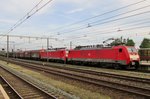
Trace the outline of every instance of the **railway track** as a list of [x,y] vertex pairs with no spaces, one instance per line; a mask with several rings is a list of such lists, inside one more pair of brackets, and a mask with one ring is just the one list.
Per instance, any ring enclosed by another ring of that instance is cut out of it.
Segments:
[[[121,79],[128,80],[136,82],[146,83],[150,83],[150,79],[136,77],[130,76],[120,75],[111,73],[101,72],[90,70],[82,69],[74,68],[70,68],[63,66],[58,66],[47,64],[43,64],[45,65],[43,66],[52,67],[53,68],[66,70],[70,71],[79,72],[87,74],[95,75],[99,76],[103,76],[108,77],[115,78],[119,79],[117,78]],[[33,64],[42,65],[43,65],[42,63],[28,61],[26,60],[21,60],[19,59],[20,62],[24,62]],[[13,60],[15,61],[14,58]]]
[[22,99],[22,98],[18,93],[17,91],[16,93],[16,91],[9,83],[4,77],[0,76],[0,83],[3,88],[9,97],[11,99]]
[[[89,70],[85,70],[70,68],[62,67],[58,67],[54,66],[50,67],[44,66],[45,67],[35,64],[27,63],[15,61],[13,59],[13,62],[18,64],[21,65],[26,66],[30,68],[42,71],[44,71],[51,74],[65,77],[71,79],[86,83],[98,86],[106,87],[112,89],[136,95],[143,97],[147,98],[146,99],[150,98],[150,79],[141,78],[135,77],[126,76],[113,74],[98,72],[94,72]],[[148,87],[136,86],[129,85],[122,83],[114,82],[107,80],[95,78],[93,78],[93,75],[98,76],[102,76],[111,78],[120,79],[126,81],[131,81],[137,83],[148,84]],[[69,71],[73,71],[75,73],[73,73]],[[90,76],[85,76],[87,75],[92,75]],[[66,71],[63,71],[64,70]]]
[[3,71],[4,74],[1,74],[5,76],[5,82],[7,79],[7,84],[9,81],[9,84],[14,91],[16,92],[19,97],[17,98],[11,98],[14,99],[36,99],[34,98],[39,99],[56,99],[56,97],[48,93],[42,89],[36,86],[32,83],[28,81],[24,78],[19,75],[18,75],[14,72],[10,71],[9,69],[5,68],[4,67],[0,65],[1,72]]
[[[42,62],[36,61],[32,61],[31,59],[31,61],[23,59],[16,59],[12,58],[10,59],[22,61],[24,62],[33,63],[41,65],[44,63]],[[150,73],[150,71],[148,70],[140,70],[142,69],[136,70],[134,70],[130,69],[132,70],[129,69],[127,70],[118,70],[121,71],[126,71],[135,72],[146,73]],[[52,65],[48,63],[46,63],[44,64],[46,67],[47,66],[54,66],[54,67],[58,66],[58,68],[62,68],[61,67],[63,64],[52,63]],[[69,64],[64,64],[67,65],[71,65]],[[143,66],[145,65],[140,65]],[[3,58],[2,60],[4,60]],[[5,58],[5,60],[6,60],[6,59]],[[73,68],[73,65],[72,66]]]

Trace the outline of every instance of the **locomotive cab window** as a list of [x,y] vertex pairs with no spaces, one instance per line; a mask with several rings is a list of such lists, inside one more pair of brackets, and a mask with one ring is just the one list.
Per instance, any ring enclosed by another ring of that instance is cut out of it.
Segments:
[[119,48],[119,52],[121,53],[122,52],[122,48]]

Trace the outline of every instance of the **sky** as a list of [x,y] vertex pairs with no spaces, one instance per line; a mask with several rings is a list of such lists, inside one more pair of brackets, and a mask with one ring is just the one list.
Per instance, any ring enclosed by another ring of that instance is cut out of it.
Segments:
[[[34,37],[47,37],[52,38],[48,41],[50,42],[50,47],[56,48],[57,47],[65,47],[69,48],[71,41],[73,47],[80,45],[91,45],[102,44],[106,40],[110,38],[118,38],[120,37],[133,39],[136,44],[137,49],[144,37],[145,38],[150,38],[150,0],[52,0],[51,2],[36,13],[10,32],[9,31],[16,23],[26,15],[29,15],[32,8],[35,7],[35,8],[31,13],[35,11],[50,0],[1,0],[0,7],[0,35],[6,34],[7,35],[29,36]],[[13,49],[29,50],[36,49],[46,48],[47,40],[45,39],[28,38],[18,37],[10,37],[10,50]],[[6,48],[6,36],[0,36],[0,49]],[[41,1],[41,2],[36,8],[35,6]]]

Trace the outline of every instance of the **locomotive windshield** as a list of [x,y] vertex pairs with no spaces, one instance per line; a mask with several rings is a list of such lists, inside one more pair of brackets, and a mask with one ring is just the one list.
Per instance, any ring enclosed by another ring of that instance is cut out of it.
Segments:
[[128,48],[128,52],[136,52],[137,54],[137,50],[133,47],[128,47],[127,50]]

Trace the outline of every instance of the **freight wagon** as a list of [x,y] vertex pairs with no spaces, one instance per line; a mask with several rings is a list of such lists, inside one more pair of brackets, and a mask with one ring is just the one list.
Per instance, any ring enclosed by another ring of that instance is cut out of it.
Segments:
[[140,50],[139,48],[139,52],[140,58],[141,60],[150,61],[150,48],[141,48]]

